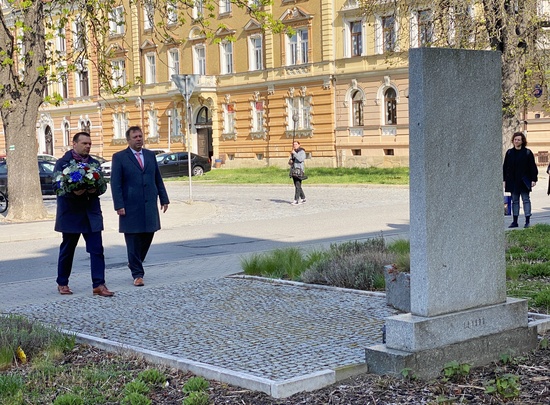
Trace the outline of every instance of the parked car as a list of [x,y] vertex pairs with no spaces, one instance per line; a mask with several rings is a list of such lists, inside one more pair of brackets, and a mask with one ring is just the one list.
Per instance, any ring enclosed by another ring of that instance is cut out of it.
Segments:
[[155,154],[156,155],[170,153],[170,151],[169,150],[161,149],[147,149],[153,151]]
[[104,159],[104,158],[97,155],[90,154],[89,156],[98,161],[100,165],[101,165],[107,162],[107,159]]
[[38,154],[37,157],[39,161],[44,161],[56,163],[57,159],[55,156],[48,154]]
[[[38,160],[38,167],[40,178],[40,182],[42,195],[55,195],[54,184],[55,183],[54,176],[55,162],[48,161],[44,161]],[[7,165],[5,161],[1,161],[0,164],[0,191],[1,191],[7,194]]]
[[[188,152],[172,152],[174,153],[159,154],[156,158],[162,177],[173,177],[188,176]],[[193,176],[199,176],[211,170],[211,159],[191,153],[191,172]]]

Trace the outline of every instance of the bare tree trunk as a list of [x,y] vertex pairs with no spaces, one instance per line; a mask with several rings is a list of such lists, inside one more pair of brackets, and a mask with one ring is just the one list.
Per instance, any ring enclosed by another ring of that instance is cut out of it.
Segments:
[[44,1],[36,1],[24,8],[22,14],[22,28],[18,34],[23,36],[18,45],[13,32],[14,27],[8,25],[2,15],[0,19],[0,51],[13,61],[19,61],[18,65],[13,63],[0,65],[0,109],[6,138],[8,175],[8,196],[10,203],[7,219],[14,221],[26,221],[44,219],[48,215],[43,203],[38,172],[36,123],[39,108],[43,100],[46,79],[43,73],[46,66],[46,45],[44,31]]

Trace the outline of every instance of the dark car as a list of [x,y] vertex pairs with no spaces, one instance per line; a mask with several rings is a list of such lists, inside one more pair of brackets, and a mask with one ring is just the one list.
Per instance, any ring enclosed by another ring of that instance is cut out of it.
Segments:
[[[162,177],[173,177],[188,176],[188,152],[175,152],[171,153],[160,154],[156,156],[158,164]],[[211,170],[211,163],[210,159],[191,153],[191,172],[193,176],[199,176]]]
[[[48,161],[38,161],[38,166],[40,178],[41,191],[43,195],[55,195],[54,186],[54,173],[55,163]],[[0,161],[0,191],[1,191],[7,194],[7,166],[5,161]]]

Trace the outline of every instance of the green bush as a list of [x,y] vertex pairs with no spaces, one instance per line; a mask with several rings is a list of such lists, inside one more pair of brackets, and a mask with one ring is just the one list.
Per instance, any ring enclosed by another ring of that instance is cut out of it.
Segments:
[[191,377],[185,384],[183,388],[183,393],[188,394],[194,392],[198,392],[205,391],[208,389],[209,385],[208,381],[201,377]]
[[19,376],[14,375],[2,374],[0,377],[0,398],[10,397],[11,396],[16,396],[17,392],[24,388],[24,384],[22,378]]
[[137,379],[147,384],[156,385],[160,385],[164,384],[167,380],[166,376],[163,373],[156,369],[148,369],[139,373]]
[[183,405],[208,405],[211,403],[210,402],[208,394],[202,391],[194,391],[196,392],[191,392],[183,401]]
[[84,404],[84,403],[83,399],[76,395],[71,393],[67,393],[59,396],[53,401],[53,405],[79,405]]
[[355,241],[331,245],[328,254],[315,263],[301,275],[303,282],[364,290],[379,290],[384,288],[384,266],[393,262],[394,255],[388,251],[383,238],[375,238],[363,242]]
[[128,395],[132,393],[136,393],[145,395],[145,394],[149,393],[150,389],[149,388],[143,381],[139,380],[133,380],[125,385],[124,390],[124,394]]
[[148,405],[152,404],[152,401],[144,395],[140,393],[136,392],[133,392],[128,394],[122,399],[121,404],[124,405]]
[[325,256],[325,253],[318,251],[313,251],[304,256],[301,249],[292,247],[288,248],[276,249],[270,252],[264,253],[254,254],[249,257],[241,259],[241,266],[245,274],[259,276],[274,278],[294,280],[299,280],[303,272],[315,262]]

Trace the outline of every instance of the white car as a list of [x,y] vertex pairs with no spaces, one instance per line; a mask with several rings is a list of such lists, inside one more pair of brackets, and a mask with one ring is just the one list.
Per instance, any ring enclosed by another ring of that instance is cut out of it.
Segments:
[[109,179],[111,174],[111,168],[112,162],[110,161],[106,161],[100,165],[101,170],[103,174],[106,179]]

